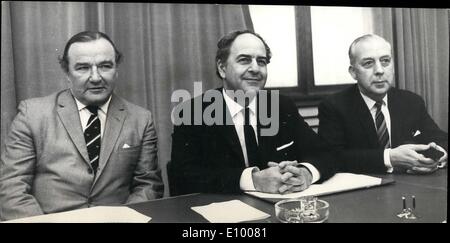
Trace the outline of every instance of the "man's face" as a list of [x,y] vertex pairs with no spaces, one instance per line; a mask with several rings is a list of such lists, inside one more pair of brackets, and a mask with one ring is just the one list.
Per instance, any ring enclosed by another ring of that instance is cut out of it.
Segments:
[[240,35],[235,39],[230,48],[230,53],[226,63],[216,63],[221,76],[224,80],[224,88],[228,90],[242,90],[247,93],[247,92],[256,93],[265,86],[267,75],[267,66],[268,60],[267,60],[265,47],[262,41],[257,37],[251,34],[248,33]]
[[68,71],[67,76],[70,82],[73,95],[81,102],[86,105],[101,105],[105,103],[112,93],[115,86],[115,81],[117,77],[117,68],[115,60],[115,52],[113,47],[106,39],[99,39],[88,42],[77,42],[72,44],[68,51]]
[[352,76],[358,83],[358,85],[362,93],[375,100],[380,100],[385,96],[393,82],[394,78],[394,66],[391,54],[391,47],[386,41],[376,38],[371,38],[362,41],[355,46],[354,51],[355,62],[350,66],[349,71]]

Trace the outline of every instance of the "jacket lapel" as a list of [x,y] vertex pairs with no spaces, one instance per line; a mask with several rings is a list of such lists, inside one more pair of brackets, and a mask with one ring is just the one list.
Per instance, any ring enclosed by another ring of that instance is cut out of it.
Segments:
[[401,140],[401,130],[402,125],[401,123],[404,109],[400,106],[401,102],[400,100],[397,100],[397,96],[395,94],[395,88],[391,88],[388,93],[388,108],[390,116],[391,124],[391,134],[390,132],[391,140],[391,147],[395,147],[399,145],[402,141]]
[[[112,152],[123,126],[124,122],[126,118],[126,110],[124,105],[120,99],[113,94],[111,100],[108,110],[106,119],[105,128],[101,144],[100,158],[99,165],[104,168],[110,157]],[[98,179],[103,170],[101,170],[96,178],[96,180]]]
[[354,99],[354,114],[360,114],[362,115],[358,115],[360,123],[360,125],[362,129],[362,133],[365,133],[367,137],[367,141],[374,147],[378,147],[378,139],[374,122],[371,114],[358,89],[356,85],[355,84],[354,93],[353,91]]
[[69,90],[65,90],[58,96],[57,101],[58,105],[57,110],[58,115],[70,137],[81,155],[85,161],[85,162],[89,164],[89,159],[85,141],[77,107],[74,99],[72,95]]
[[[257,128],[258,146],[259,162],[259,166],[265,167],[265,158],[269,158],[271,153],[273,153],[274,145],[273,147],[274,136],[261,136],[261,129],[268,129],[274,124],[269,124],[263,125],[260,120],[261,114],[261,109],[265,109],[267,113],[267,117],[272,117],[271,111],[271,93],[267,91],[267,104],[260,104],[261,99],[259,94],[257,101]],[[279,123],[279,130],[281,126]],[[280,123],[280,120],[276,122]],[[276,108],[279,110],[279,107]]]

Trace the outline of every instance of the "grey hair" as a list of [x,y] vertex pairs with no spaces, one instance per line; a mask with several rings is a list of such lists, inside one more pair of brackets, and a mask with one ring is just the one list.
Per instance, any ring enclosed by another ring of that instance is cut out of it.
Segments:
[[379,36],[374,34],[366,34],[355,39],[350,46],[348,52],[350,63],[352,65],[353,65],[355,61],[354,50],[357,44],[359,44],[359,43],[369,39],[379,39],[384,41],[390,46],[392,45],[382,37]]

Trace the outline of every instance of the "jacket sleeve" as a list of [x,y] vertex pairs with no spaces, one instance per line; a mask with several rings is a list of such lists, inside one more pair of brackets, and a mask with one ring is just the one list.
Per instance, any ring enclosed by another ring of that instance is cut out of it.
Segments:
[[383,149],[369,148],[355,148],[349,143],[346,132],[346,127],[344,114],[340,113],[330,102],[324,101],[319,106],[319,135],[328,143],[330,147],[336,150],[337,156],[337,168],[341,171],[347,171],[361,173],[386,173],[386,168],[384,164]]
[[18,113],[12,123],[10,131],[6,138],[5,145],[0,161],[0,219],[7,220],[43,214],[41,207],[31,192],[32,190],[36,164],[36,152],[32,132],[28,123],[33,120],[27,115],[27,104],[25,100],[19,104]]
[[417,129],[421,131],[422,134],[418,136],[419,142],[426,144],[432,142],[434,142],[444,148],[448,153],[448,134],[441,130],[428,113],[423,99],[419,97],[418,106],[418,122],[419,124]]
[[136,203],[150,200],[162,197],[164,189],[164,186],[161,177],[161,171],[158,164],[157,153],[157,137],[151,113],[148,112],[147,123],[142,140],[142,147],[133,176],[130,188],[130,194],[126,203]]
[[295,137],[296,150],[298,153],[297,158],[301,160],[298,162],[307,162],[314,166],[319,172],[320,178],[316,183],[320,183],[328,179],[336,173],[335,164],[335,159],[334,152],[325,142],[305,121],[299,113],[297,108],[293,102],[289,101],[288,112],[293,118],[295,122],[291,122],[294,126],[293,130]]
[[208,161],[204,158],[205,154],[211,153],[211,151],[204,151],[207,147],[202,146],[207,143],[203,126],[189,125],[180,125],[174,127],[174,131],[172,137],[172,159],[168,166],[168,172],[170,191],[170,195],[178,195],[199,192],[221,193],[240,192],[239,181],[240,177],[244,168],[225,166],[220,163],[227,163],[225,158],[216,158],[222,162],[216,161]]

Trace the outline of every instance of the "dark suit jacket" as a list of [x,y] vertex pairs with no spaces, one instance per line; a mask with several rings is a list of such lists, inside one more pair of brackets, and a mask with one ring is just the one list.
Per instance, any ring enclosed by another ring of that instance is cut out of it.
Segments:
[[[339,169],[343,171],[383,173],[387,171],[384,164],[383,151],[379,146],[374,122],[369,110],[360,93],[357,84],[345,90],[329,97],[322,102],[319,107],[319,134],[331,145],[338,149],[339,153]],[[412,142],[426,144],[433,141],[440,145],[447,150],[448,146],[447,138],[447,134],[439,129],[427,112],[424,102],[420,96],[408,91],[391,88],[388,92],[388,105],[391,121],[391,147],[394,148],[400,145]],[[421,135],[414,137],[415,131],[420,131]]]
[[76,102],[68,89],[46,97],[30,99],[20,103],[18,113],[11,125],[11,131],[5,141],[5,150],[0,159],[0,218],[5,220],[47,213],[51,213],[99,205],[118,205],[145,201],[161,197],[163,192],[163,186],[157,162],[157,138],[150,111],[132,104],[113,94],[108,109],[100,153],[99,168],[95,179],[90,164]]
[[[239,180],[245,166],[243,154],[234,125],[184,125],[174,126],[174,131],[172,137],[172,157],[168,167],[169,182],[171,195],[176,195],[197,192],[231,193],[240,191]],[[287,160],[296,160],[300,162],[309,162],[317,168],[321,175],[321,181],[330,177],[334,172],[333,157],[324,151],[328,150],[318,136],[304,121],[293,102],[286,97],[280,95],[279,102],[279,132],[274,136],[263,136],[258,132],[258,145],[261,161],[255,165],[262,169],[267,168],[267,161],[281,162]],[[202,111],[213,102],[202,102],[204,94],[194,100],[202,103]],[[219,99],[222,99],[225,115],[232,119],[221,94]],[[275,149],[287,144],[294,141],[292,145],[279,151]],[[196,101],[184,103],[192,105]],[[258,129],[262,128],[262,124],[258,124]]]

